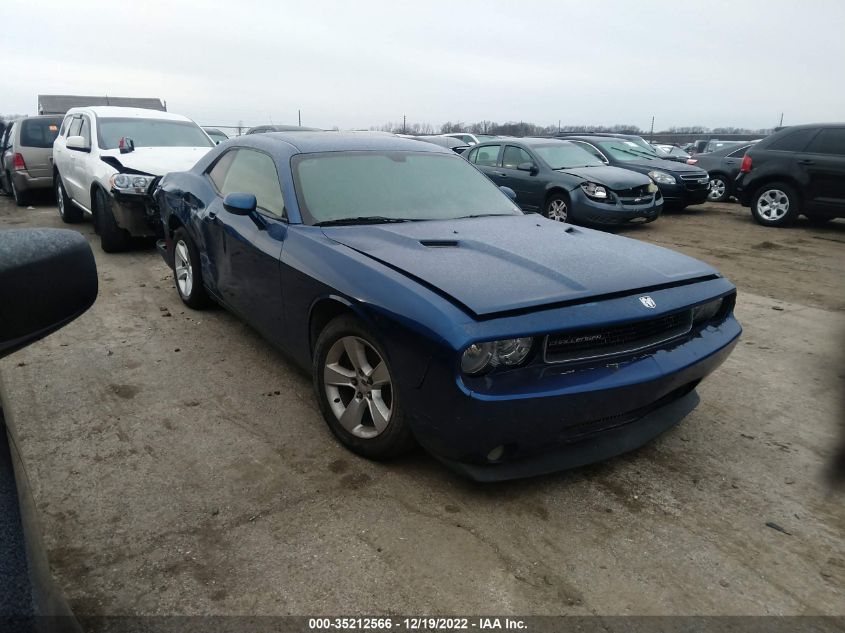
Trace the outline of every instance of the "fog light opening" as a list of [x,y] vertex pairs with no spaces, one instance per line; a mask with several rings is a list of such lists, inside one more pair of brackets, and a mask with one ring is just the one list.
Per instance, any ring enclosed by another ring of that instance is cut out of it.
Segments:
[[496,462],[500,460],[503,456],[505,451],[505,445],[499,445],[491,450],[487,455],[487,460],[490,462]]

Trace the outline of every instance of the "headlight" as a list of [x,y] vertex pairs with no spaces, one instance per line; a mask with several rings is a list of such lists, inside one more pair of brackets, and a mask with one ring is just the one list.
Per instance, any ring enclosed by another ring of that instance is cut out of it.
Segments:
[[699,325],[707,322],[713,319],[719,312],[723,304],[723,299],[720,298],[713,301],[708,302],[694,307],[692,314],[694,324]]
[[648,186],[648,192],[651,193],[656,193],[659,189],[655,183],[653,182],[655,181],[650,181],[649,185]]
[[504,366],[515,366],[523,362],[530,352],[534,340],[530,337],[507,339],[491,342],[473,343],[463,353],[461,359],[461,368],[464,373],[471,374],[476,374],[489,367]]
[[587,196],[602,200],[607,200],[609,196],[607,189],[603,186],[592,182],[581,183],[581,188]]
[[153,177],[119,173],[112,176],[110,180],[111,186],[122,193],[132,193],[143,194],[147,191],[154,178]]
[[664,171],[655,170],[648,173],[648,176],[653,179],[656,183],[665,184],[676,184],[676,180],[675,177]]

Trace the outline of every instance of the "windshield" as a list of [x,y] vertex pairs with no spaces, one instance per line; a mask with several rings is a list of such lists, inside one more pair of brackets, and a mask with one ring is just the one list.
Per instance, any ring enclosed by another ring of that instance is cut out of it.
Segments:
[[622,161],[628,161],[641,160],[645,159],[650,160],[659,159],[659,156],[653,150],[644,148],[634,141],[620,139],[611,141],[601,141],[598,144],[604,152],[610,154],[614,159]]
[[135,147],[212,147],[213,143],[197,124],[189,121],[166,120],[160,119],[118,118],[98,118],[98,142],[100,149],[117,149],[120,137],[128,137],[133,140]]
[[553,170],[580,167],[602,166],[604,163],[592,154],[574,143],[564,141],[545,145],[532,146],[532,148]]
[[518,215],[522,212],[486,177],[464,160],[454,155],[403,151],[391,152],[367,152],[333,152],[300,155],[293,159],[293,170],[299,204],[305,221],[312,224],[363,218],[382,220],[429,220],[452,219],[476,215]]

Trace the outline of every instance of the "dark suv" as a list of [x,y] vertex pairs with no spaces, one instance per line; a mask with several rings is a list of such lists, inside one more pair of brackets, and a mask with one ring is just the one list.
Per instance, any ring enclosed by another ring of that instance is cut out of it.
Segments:
[[845,217],[845,123],[804,125],[785,128],[758,142],[745,155],[735,185],[736,195],[743,206],[749,206],[756,221],[765,226],[787,226],[802,214],[811,220],[822,222],[838,217]]

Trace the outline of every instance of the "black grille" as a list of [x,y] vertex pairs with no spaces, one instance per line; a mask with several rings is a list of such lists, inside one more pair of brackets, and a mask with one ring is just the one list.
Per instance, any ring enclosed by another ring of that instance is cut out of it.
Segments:
[[652,203],[654,194],[649,191],[649,185],[643,185],[641,186],[615,191],[623,205],[644,205]]
[[688,190],[692,190],[709,189],[709,175],[705,172],[694,174],[681,174],[681,178]]
[[619,355],[646,349],[688,333],[692,325],[692,315],[690,309],[651,319],[626,323],[621,325],[557,333],[548,335],[545,342],[545,358],[547,362],[564,362]]

